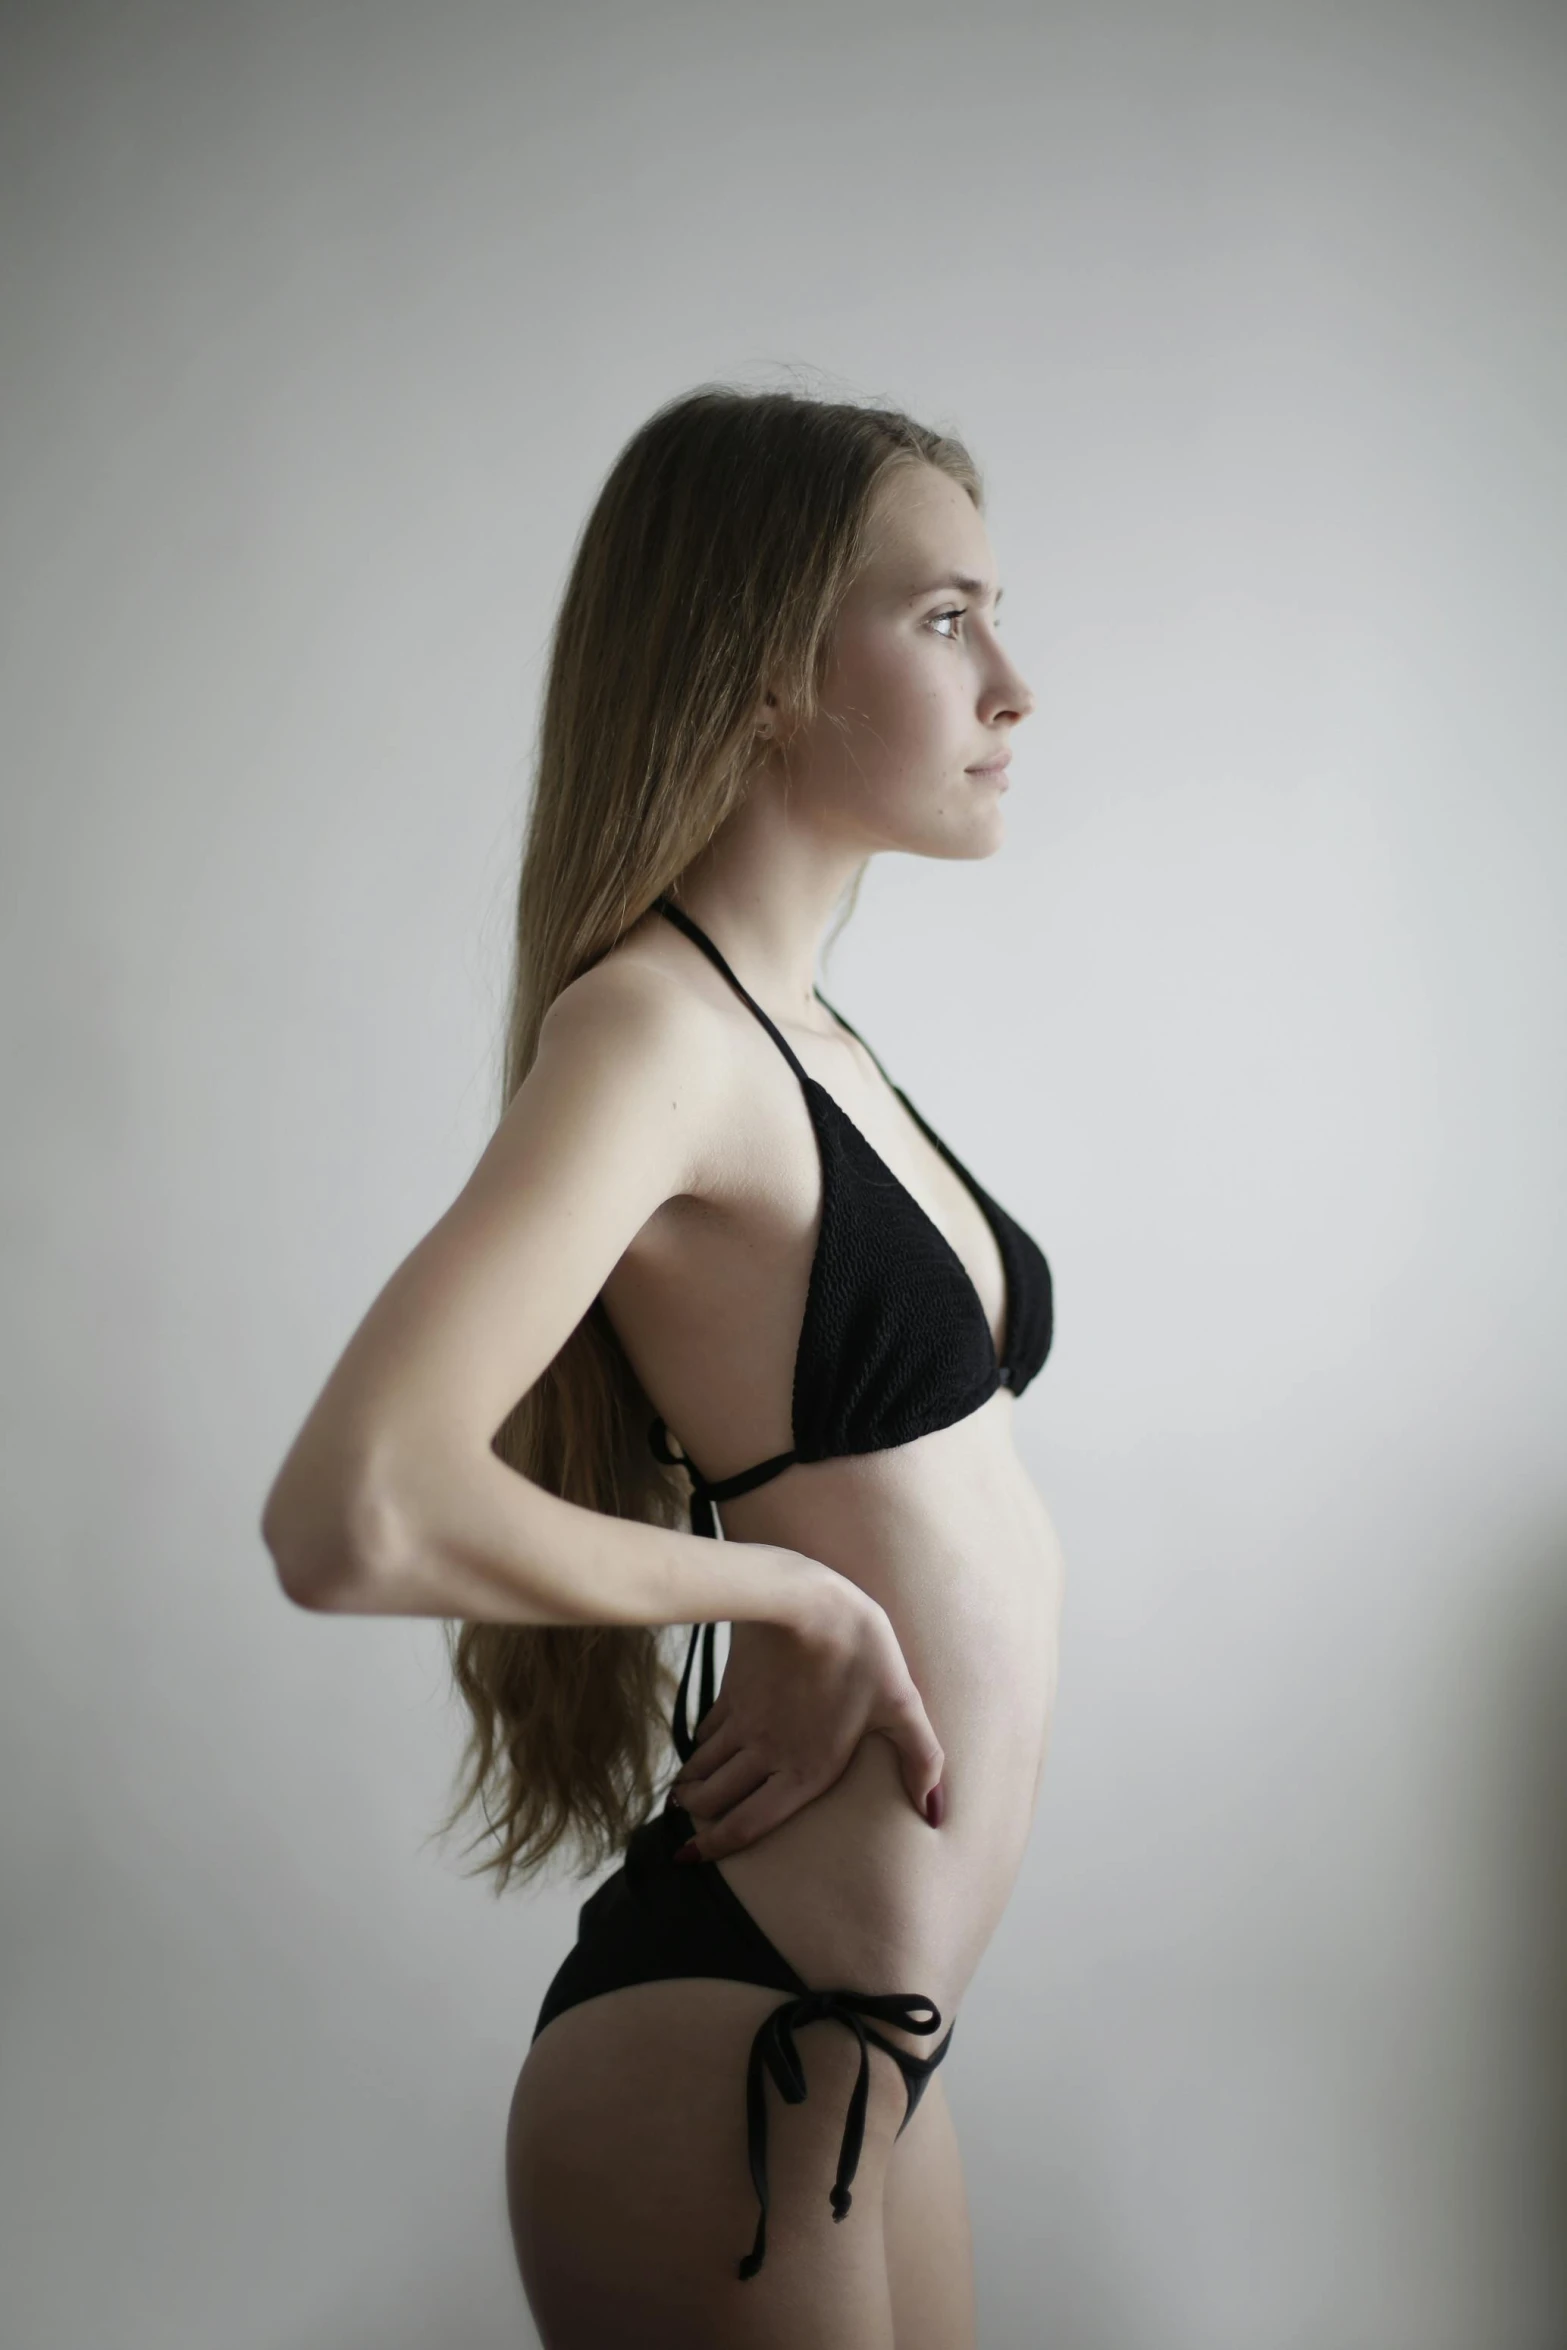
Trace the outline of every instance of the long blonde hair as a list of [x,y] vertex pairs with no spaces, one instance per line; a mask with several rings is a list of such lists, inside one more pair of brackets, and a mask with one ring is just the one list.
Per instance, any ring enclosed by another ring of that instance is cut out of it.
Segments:
[[[610,471],[579,542],[553,636],[518,898],[513,987],[503,1071],[503,1113],[531,1067],[545,1010],[565,986],[604,956],[678,878],[741,801],[755,760],[755,715],[771,689],[791,720],[814,712],[842,599],[861,562],[873,494],[894,467],[934,464],[980,502],[979,476],[962,445],[894,410],[709,386],[666,404],[634,435]],[[584,1874],[611,1855],[652,1808],[665,1757],[670,1676],[654,1627],[516,1627],[469,1623],[453,1628],[453,1677],[473,1716],[452,1825],[473,1807],[483,1821],[474,1840],[499,1889],[565,1847]],[[491,1440],[502,1461],[551,1492],[600,1511],[678,1525],[682,1487],[652,1459],[645,1437],[652,1410],[598,1301]]]

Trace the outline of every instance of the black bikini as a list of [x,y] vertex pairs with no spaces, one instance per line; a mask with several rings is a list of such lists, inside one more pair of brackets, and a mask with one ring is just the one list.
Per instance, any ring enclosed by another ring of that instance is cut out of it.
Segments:
[[[690,1477],[692,1532],[717,1536],[716,1504],[753,1490],[794,1465],[888,1449],[965,1419],[1003,1385],[1020,1395],[1049,1355],[1053,1322],[1051,1274],[1037,1245],[976,1182],[871,1055],[891,1090],[977,1201],[996,1239],[1005,1274],[1005,1327],[999,1355],[976,1287],[956,1251],[826,1089],[810,1077],[773,1021],[749,995],[710,938],[682,909],[660,896],[656,907],[700,947],[771,1036],[800,1082],[816,1138],[822,1179],[819,1227],[793,1372],[791,1449],[719,1481],[707,1480],[655,1419],[648,1438],[658,1459],[683,1466]],[[750,1982],[788,1994],[754,2036],[747,2076],[748,2147],[760,2212],[755,2241],[740,2276],[754,2276],[765,2255],[767,2205],[765,2073],[790,2104],[807,2094],[793,2032],[806,2022],[834,2020],[855,2034],[861,2054],[831,2198],[835,2219],[846,2215],[863,2137],[869,2085],[868,2044],[893,2056],[905,2078],[907,2127],[929,2077],[948,2049],[951,2029],[928,2057],[916,2057],[876,2032],[872,2018],[923,2036],[940,2029],[940,2012],[923,1997],[809,1989],[760,1929],[714,1864],[675,1869],[673,1855],[695,1825],[670,1795],[665,1810],[632,1834],[623,1863],[581,1908],[577,1943],[547,1991],[534,2036],[563,2010],[608,1990],[646,1981],[707,1975]],[[682,1764],[694,1750],[687,1695],[700,1643],[699,1723],[715,1696],[714,1625],[694,1626],[676,1701],[672,1736]],[[824,1009],[864,1043],[817,991]]]

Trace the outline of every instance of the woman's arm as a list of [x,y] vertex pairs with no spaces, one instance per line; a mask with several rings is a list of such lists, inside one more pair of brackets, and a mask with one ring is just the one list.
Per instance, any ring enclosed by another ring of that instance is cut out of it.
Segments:
[[639,1624],[771,1616],[828,1572],[783,1551],[758,1592],[710,1540],[568,1503],[518,1475],[490,1450],[494,1430],[571,1334],[630,1241],[663,1203],[699,1185],[724,1038],[705,1007],[659,973],[609,963],[585,975],[549,1008],[534,1065],[457,1200],[394,1273],[356,1330],[279,1471],[265,1504],[261,1528],[286,1593],[304,1607],[537,1624]]
[[635,1235],[665,1201],[699,1190],[727,1097],[723,1024],[675,981],[610,959],[567,988],[545,1016],[536,1061],[458,1199],[391,1276],[352,1337],[277,1474],[263,1510],[262,1533],[287,1595],[306,1608],[542,1625],[755,1622],[779,1627],[766,1689],[753,1690],[726,1734],[778,1778],[769,1798],[709,1845],[732,1850],[833,1782],[868,1729],[882,1730],[897,1747],[911,1797],[922,1811],[943,1759],[889,1621],[877,1602],[823,1563],[775,1546],[715,1541],[568,1503],[516,1473],[490,1450],[492,1433],[566,1342]]

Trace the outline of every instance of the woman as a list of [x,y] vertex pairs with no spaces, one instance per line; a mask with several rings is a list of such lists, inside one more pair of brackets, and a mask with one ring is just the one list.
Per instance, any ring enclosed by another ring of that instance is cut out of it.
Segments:
[[[956,2350],[973,2339],[971,2260],[961,2170],[938,2067],[957,2006],[1010,1894],[1035,1805],[1054,1690],[1063,1565],[1052,1525],[1013,1448],[1014,1399],[1049,1350],[1050,1277],[1036,1245],[982,1192],[812,984],[823,931],[875,852],[974,859],[998,848],[1011,733],[1033,702],[997,637],[994,565],[965,451],[898,414],[781,395],[702,391],[663,409],[627,445],[585,528],[556,628],[523,876],[505,1115],[463,1192],[372,1304],[278,1474],[262,1524],[287,1594],[307,1607],[459,1618],[456,1674],[475,1718],[467,1798],[482,1805],[499,1883],[562,1850],[626,1858],[583,1908],[578,1941],[550,1988],[513,2100],[507,2170],[519,2265],[545,2343]],[[661,1811],[669,1692],[658,1628],[694,1626],[673,1722],[682,1765]],[[711,1626],[733,1627],[715,1700]],[[698,1634],[704,1655],[693,1737],[687,1707]]]

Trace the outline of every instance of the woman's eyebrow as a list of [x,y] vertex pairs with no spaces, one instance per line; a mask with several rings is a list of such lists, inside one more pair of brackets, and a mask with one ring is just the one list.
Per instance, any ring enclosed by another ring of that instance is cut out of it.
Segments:
[[[981,599],[991,595],[989,583],[973,576],[959,573],[951,573],[929,582],[911,592],[908,600],[914,601],[925,595],[942,590],[952,590]],[[993,603],[998,606],[1005,591],[998,587],[994,590]]]

